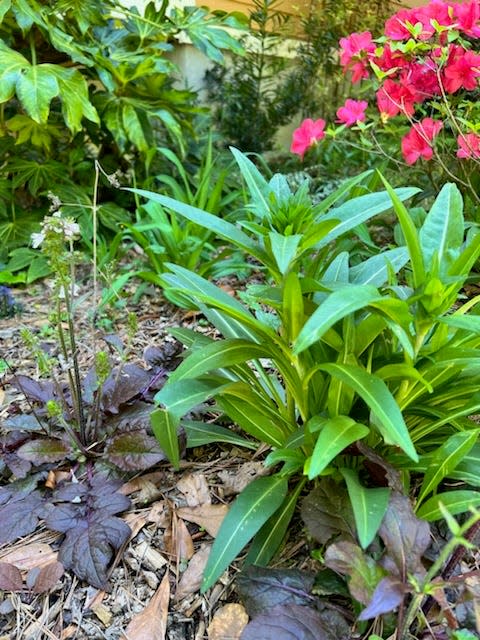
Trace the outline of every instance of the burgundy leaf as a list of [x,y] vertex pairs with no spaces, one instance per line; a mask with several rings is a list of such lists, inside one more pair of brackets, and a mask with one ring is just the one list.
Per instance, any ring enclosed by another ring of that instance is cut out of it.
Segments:
[[10,542],[20,537],[27,535],[36,529],[42,504],[42,499],[39,491],[34,491],[27,493],[12,493],[10,498],[0,508],[0,544]]
[[161,347],[154,346],[150,346],[145,349],[143,356],[146,364],[154,369],[161,369],[167,371],[173,371],[180,363],[182,359],[183,346],[180,342],[175,340],[176,341],[164,341]]
[[383,564],[392,574],[399,575],[404,583],[408,574],[424,575],[424,568],[420,560],[430,543],[430,528],[427,522],[418,519],[415,515],[410,501],[408,497],[396,493],[392,495],[390,502],[378,533],[386,546],[386,554],[383,560]]
[[23,414],[11,416],[4,420],[2,426],[4,429],[9,431],[24,430],[31,432],[32,431],[38,431],[42,430],[42,426],[39,422],[37,418],[32,414]]
[[275,606],[279,605],[294,604],[311,606],[317,599],[311,594],[314,582],[314,576],[296,569],[271,569],[255,566],[251,566],[237,577],[236,586],[242,601],[248,614],[252,618],[262,613],[266,613]]
[[21,459],[16,453],[7,453],[2,456],[3,461],[8,468],[15,477],[21,479],[25,478],[28,474],[32,467],[31,463],[29,461]]
[[[64,567],[59,561],[53,561],[39,568],[30,579],[30,574],[33,574],[34,570],[32,569],[27,576],[26,582],[29,587],[35,593],[44,593],[53,589],[64,573]],[[32,578],[34,579],[31,585],[30,584]]]
[[48,438],[44,437],[29,441],[20,447],[17,451],[17,455],[23,459],[31,462],[37,465],[62,461],[69,457],[73,451],[72,447],[65,441],[55,438]]
[[124,346],[122,341],[120,337],[116,334],[108,334],[103,336],[103,340],[110,346],[120,354],[124,353]]
[[150,415],[152,411],[152,405],[142,401],[138,400],[131,404],[123,407],[119,414],[109,416],[105,424],[105,429],[108,434],[119,434],[120,432],[139,431],[147,431],[150,427]]
[[45,405],[49,400],[54,400],[58,398],[55,386],[51,381],[37,381],[25,375],[15,375],[9,382],[19,391],[25,395],[27,399],[38,402]]
[[87,581],[90,585],[102,589],[106,588],[108,577],[108,569],[114,554],[129,538],[131,531],[127,524],[121,519],[111,516],[103,518],[99,513],[95,518],[82,521],[79,526],[68,531],[59,551],[59,559],[66,568],[72,570],[81,579]]
[[370,601],[376,587],[385,574],[381,567],[357,545],[347,541],[340,541],[329,546],[326,551],[325,556],[325,565],[329,568],[341,574],[349,577],[348,587],[352,596],[362,604],[367,605]]
[[403,600],[405,593],[405,585],[400,581],[393,577],[389,576],[382,579],[376,588],[368,605],[359,616],[359,620],[366,620],[392,611],[398,607]]
[[115,436],[108,441],[105,450],[105,455],[109,461],[121,469],[126,471],[135,470],[143,470],[148,468],[165,459],[166,457],[157,440],[143,431],[126,432]]
[[326,544],[332,537],[342,533],[344,537],[355,539],[355,526],[353,513],[345,486],[335,482],[329,478],[324,478],[317,487],[312,490],[302,502],[301,511],[301,516],[310,535],[322,544]]
[[269,611],[254,618],[245,628],[240,636],[240,640],[347,640],[350,636],[350,629],[345,620],[343,626],[337,625],[331,626],[331,623],[325,621],[321,612],[309,607],[293,604],[288,605],[278,605]]
[[105,382],[102,389],[102,407],[104,411],[115,414],[119,412],[119,407],[124,404],[132,400],[141,393],[143,389],[147,387],[151,378],[151,374],[144,369],[134,364],[126,364],[121,368],[120,372],[115,368]]
[[15,565],[8,563],[0,562],[0,591],[21,591],[23,587],[23,583],[22,576],[20,571]]

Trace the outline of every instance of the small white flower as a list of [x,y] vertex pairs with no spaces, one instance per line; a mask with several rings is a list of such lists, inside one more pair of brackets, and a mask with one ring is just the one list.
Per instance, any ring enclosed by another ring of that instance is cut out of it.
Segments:
[[37,248],[41,246],[45,239],[45,235],[44,231],[39,233],[32,233],[31,236],[31,240],[32,246],[33,248]]

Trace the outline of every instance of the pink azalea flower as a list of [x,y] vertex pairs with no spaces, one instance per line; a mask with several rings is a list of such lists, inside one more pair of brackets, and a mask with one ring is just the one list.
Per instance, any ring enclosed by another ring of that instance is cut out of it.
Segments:
[[427,40],[435,34],[435,28],[432,23],[433,19],[442,26],[450,26],[453,22],[450,8],[451,4],[442,0],[431,0],[431,2],[425,6],[409,9],[402,9],[386,21],[384,31],[385,35],[393,40],[409,40],[412,36],[410,28],[420,23],[422,27],[418,40]]
[[409,62],[401,52],[397,51],[393,51],[389,43],[386,43],[380,56],[372,60],[383,71],[389,71],[393,69],[401,68],[409,65]]
[[421,102],[427,98],[440,94],[441,90],[438,78],[437,71],[438,67],[434,60],[428,58],[419,63],[411,63],[409,67],[400,78],[401,82],[408,84],[416,91],[416,101]]
[[472,132],[466,134],[462,134],[457,137],[457,141],[459,148],[456,154],[458,158],[480,158],[480,135]]
[[424,158],[426,160],[430,160],[433,156],[432,142],[443,126],[443,122],[434,120],[431,118],[424,118],[423,120],[413,125],[409,132],[403,138],[401,143],[402,153],[407,164],[412,165],[420,158]]
[[456,27],[466,35],[476,37],[480,36],[480,8],[478,0],[471,0],[470,2],[456,3],[453,6],[453,14],[456,18],[455,23]]
[[299,128],[294,131],[290,151],[298,155],[303,159],[306,152],[309,148],[325,137],[324,129],[326,124],[325,120],[319,119],[314,121],[308,118],[303,121]]
[[449,57],[443,73],[443,83],[445,90],[449,93],[455,93],[458,89],[463,88],[467,90],[473,90],[477,88],[478,84],[477,78],[480,76],[480,56],[472,51],[463,49],[463,47],[456,45],[452,45]]
[[338,118],[337,122],[343,123],[347,126],[351,126],[360,121],[365,121],[365,111],[368,105],[368,101],[347,99],[344,105],[337,110],[336,114]]
[[371,55],[375,50],[376,46],[373,41],[371,33],[367,31],[360,33],[352,33],[347,37],[340,39],[340,61],[345,71],[349,70],[352,71],[352,82],[355,83],[368,76],[368,65],[365,56]]
[[418,99],[417,93],[414,87],[405,80],[405,84],[402,85],[390,79],[384,81],[383,86],[376,93],[378,110],[384,118],[393,117],[401,113],[405,115],[412,116],[415,110],[414,104]]

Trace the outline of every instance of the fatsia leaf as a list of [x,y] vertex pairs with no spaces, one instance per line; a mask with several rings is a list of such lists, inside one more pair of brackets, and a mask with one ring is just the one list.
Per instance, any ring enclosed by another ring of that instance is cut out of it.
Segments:
[[384,577],[385,573],[380,566],[357,545],[347,541],[342,540],[329,546],[326,551],[325,556],[325,565],[329,568],[341,574],[349,577],[349,581],[348,585],[351,595],[359,602],[365,605],[369,603],[379,581]]
[[340,469],[341,472],[346,482],[355,519],[358,538],[361,545],[364,550],[372,542],[379,528],[385,514],[388,504],[390,493],[390,489],[386,488],[366,488],[359,482],[357,473],[350,469]]
[[418,462],[418,456],[410,437],[409,432],[397,403],[383,380],[365,371],[359,367],[343,364],[327,364],[317,366],[320,370],[338,378],[348,386],[352,387],[363,401],[368,405],[375,417],[374,423],[382,434],[387,443],[399,446],[413,461]]
[[366,307],[372,302],[381,300],[383,298],[375,287],[364,285],[352,285],[331,293],[317,308],[304,325],[295,343],[294,350],[294,354],[299,354],[314,343],[318,341],[335,323],[346,316]]
[[319,475],[338,454],[355,441],[366,437],[369,433],[369,429],[364,425],[358,423],[347,416],[335,416],[337,417],[321,419],[321,429],[319,434],[310,460],[308,464],[308,476],[310,480]]
[[424,570],[421,559],[430,542],[430,528],[428,524],[415,516],[409,497],[394,493],[391,498],[381,526],[379,530],[379,534],[385,544],[387,555],[384,559],[384,566],[395,575],[399,575],[404,582],[408,574],[422,574]]
[[326,477],[321,479],[320,483],[303,499],[301,509],[301,515],[311,536],[322,544],[326,544],[332,537],[340,534],[353,540],[355,536],[355,523],[352,508],[344,485]]
[[271,476],[258,478],[249,484],[236,499],[232,505],[222,524],[214,543],[205,569],[202,587],[202,591],[208,589],[218,578],[243,548],[254,536],[266,521],[280,506],[285,498],[288,488],[288,480],[280,476]]
[[236,579],[236,588],[248,614],[252,618],[262,613],[268,613],[273,607],[278,605],[295,604],[308,606],[314,604],[315,598],[312,594],[315,576],[299,569],[276,569],[251,566],[239,574]]
[[452,515],[463,513],[467,511],[472,507],[480,507],[480,491],[470,490],[453,490],[447,492],[439,493],[432,497],[422,504],[416,513],[418,517],[429,522],[439,520],[441,520],[444,516],[439,506],[440,502]]
[[105,457],[112,463],[124,471],[139,470],[143,470],[153,466],[160,461],[165,460],[167,456],[159,446],[157,440],[143,431],[131,431],[119,434],[114,436],[107,441],[104,453]]
[[456,433],[449,437],[434,453],[430,460],[424,476],[417,502],[418,506],[422,503],[426,496],[435,490],[443,479],[450,476],[451,473],[471,450],[477,441],[480,432],[479,428],[474,430]]
[[[253,619],[243,630],[240,640],[299,640],[347,640],[350,636],[350,627],[339,614],[333,615],[325,610],[321,613],[314,608],[292,604],[290,605],[279,605]],[[331,623],[333,617],[336,621]]]
[[41,124],[47,121],[50,109],[51,100],[59,95],[59,88],[58,81],[49,68],[50,65],[32,65],[23,70],[17,81],[16,88],[17,96],[28,115],[35,121]]
[[368,605],[360,614],[359,620],[365,620],[379,616],[394,610],[402,603],[405,593],[405,585],[397,579],[388,575],[380,581],[376,588]]

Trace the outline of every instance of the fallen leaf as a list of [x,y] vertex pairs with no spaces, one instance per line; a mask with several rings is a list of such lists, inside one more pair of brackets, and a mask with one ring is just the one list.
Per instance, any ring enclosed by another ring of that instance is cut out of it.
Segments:
[[218,472],[218,476],[222,480],[224,495],[233,495],[241,493],[245,488],[249,484],[258,477],[266,475],[269,473],[269,469],[262,462],[250,461],[240,466],[240,468],[236,470],[227,470]]
[[137,477],[126,483],[119,489],[119,492],[125,495],[129,495],[135,492],[140,491],[144,488],[145,484],[152,484],[158,485],[166,474],[162,471],[156,471],[154,472]]
[[30,543],[21,546],[17,546],[17,548],[5,554],[1,558],[1,562],[8,562],[15,565],[22,571],[28,571],[36,567],[41,567],[57,560],[57,552],[54,552],[48,544],[42,543]]
[[130,538],[132,541],[149,521],[148,518],[148,514],[142,513],[129,512],[122,516],[122,518],[130,528],[132,532]]
[[94,613],[99,620],[103,623],[106,628],[110,625],[112,617],[112,613],[108,607],[102,603],[100,603],[91,608]]
[[203,473],[194,473],[183,476],[177,483],[177,488],[182,492],[185,497],[188,507],[195,507],[207,504],[211,504],[211,498],[208,483]]
[[194,555],[194,548],[192,538],[184,521],[180,518],[176,518],[175,527],[175,554],[177,562],[180,562],[188,560]]
[[4,390],[0,388],[0,405],[2,405],[5,399],[5,394]]
[[157,527],[166,528],[168,524],[168,518],[163,501],[159,501],[154,503],[148,513],[148,521],[157,525]]
[[[64,573],[64,567],[60,562],[56,561],[44,565],[40,568],[35,568],[30,571],[34,571],[38,573],[35,577],[32,588],[33,593],[45,593],[53,589]],[[27,585],[28,583],[28,575],[27,577]]]
[[203,545],[192,557],[189,562],[187,568],[183,574],[178,584],[176,592],[176,600],[180,600],[194,593],[200,589],[203,577],[203,572],[207,562],[211,547],[211,545]]
[[167,619],[168,613],[170,593],[169,576],[167,570],[159,587],[146,607],[138,614],[134,616],[128,625],[123,636],[123,640],[164,640],[166,636]]
[[194,522],[207,531],[212,537],[216,537],[217,534],[222,522],[228,511],[228,506],[223,504],[218,504],[214,505],[203,505],[199,507],[190,508],[188,507],[176,509],[176,512],[179,517],[190,522]]
[[230,603],[220,608],[215,614],[207,630],[209,640],[239,640],[242,633],[248,622],[248,616],[243,606],[239,604]]
[[0,590],[5,591],[21,591],[23,587],[23,582],[21,573],[19,569],[15,565],[8,563],[4,562],[0,562]]

